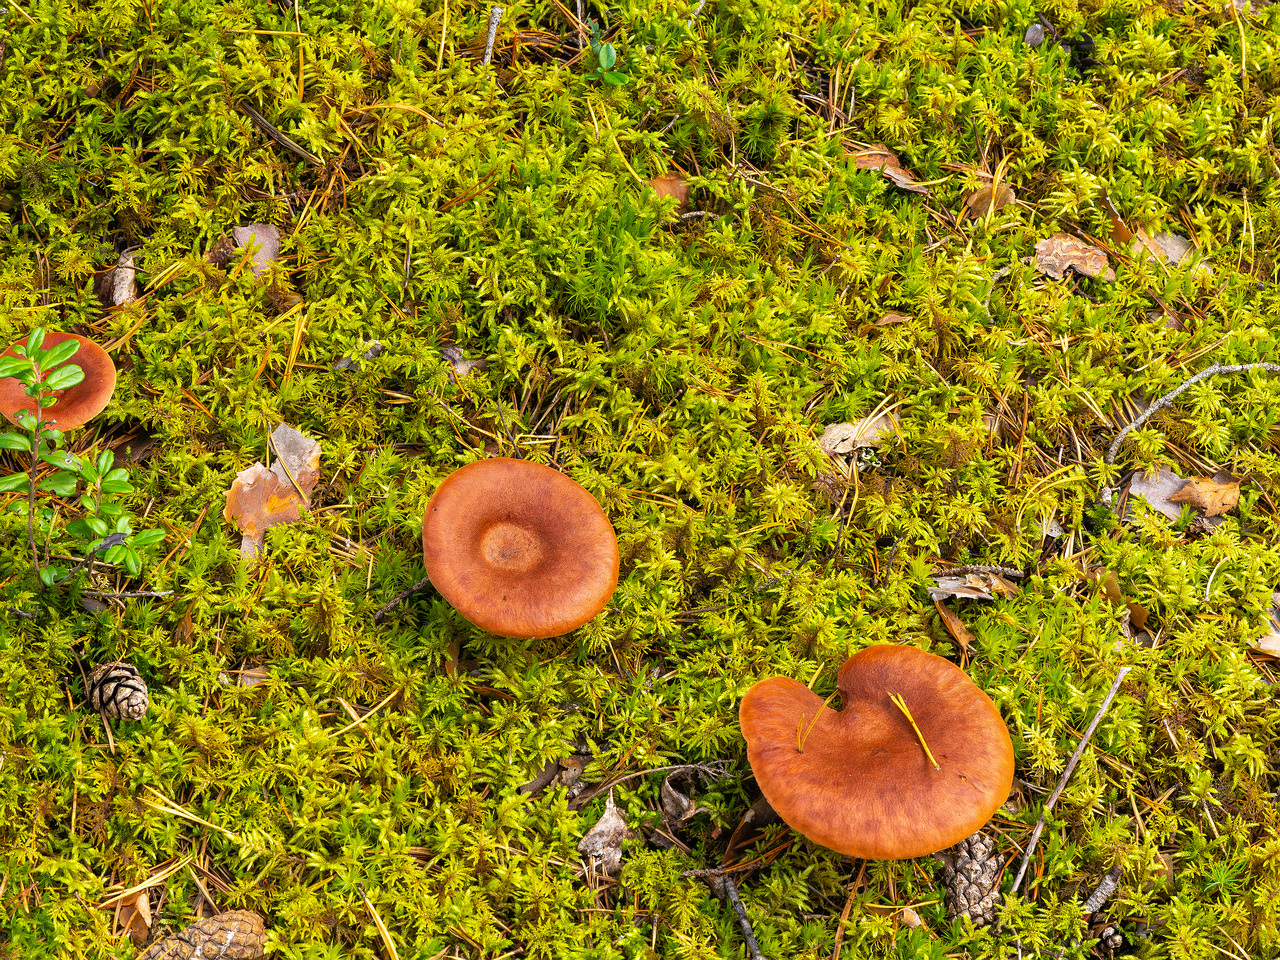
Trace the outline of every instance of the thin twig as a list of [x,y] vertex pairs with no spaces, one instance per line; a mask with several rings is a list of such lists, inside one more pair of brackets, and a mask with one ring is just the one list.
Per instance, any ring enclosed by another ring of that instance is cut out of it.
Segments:
[[378,610],[372,619],[375,623],[380,621],[389,612],[413,594],[427,587],[431,583],[429,574],[404,591],[403,591]]
[[621,783],[634,778],[662,772],[693,770],[712,780],[718,779],[724,775],[727,765],[724,761],[715,761],[707,764],[677,764],[633,772],[585,790],[570,803],[570,809],[580,809],[597,796]]
[[700,15],[707,1],[708,0],[700,0],[686,24],[686,29],[691,29],[694,23]]
[[1083,911],[1091,913],[1099,910],[1117,891],[1120,877],[1123,869],[1117,865],[1112,868],[1102,879],[1091,895],[1083,903]]
[[1047,816],[1057,802],[1091,738],[1115,696],[1124,678],[1134,668],[1127,666],[1120,670],[1111,687],[1068,763],[1056,788],[1045,804],[1040,818],[1027,845],[1017,874],[1010,890],[1010,895],[1016,893],[1026,873],[1036,846],[1045,826]]
[[482,63],[488,65],[491,61],[499,22],[503,14],[503,8],[499,6],[494,6],[491,10],[488,23],[488,30],[485,51]]
[[109,592],[82,590],[80,595],[101,599],[148,598],[158,598],[172,595],[175,590],[155,591],[149,591],[145,590],[135,591]]
[[104,539],[101,544],[87,555],[61,578],[53,582],[52,586],[59,586],[69,580],[84,567],[91,562],[96,555],[104,552],[115,546],[123,544],[127,539],[126,535],[117,532],[111,534]]
[[1026,575],[1022,570],[1005,566],[967,564],[939,570],[933,575],[938,576],[955,576],[976,573],[994,574],[1005,577],[1022,578]]
[[737,918],[745,940],[750,960],[765,960],[754,937],[754,932],[733,880],[730,876],[724,874],[708,878],[708,883],[715,895],[729,903]]
[[1211,376],[1222,374],[1234,374],[1259,369],[1274,373],[1280,373],[1280,364],[1261,362],[1248,364],[1226,365],[1215,363],[1187,379],[1175,389],[1159,398],[1144,412],[1119,432],[1107,450],[1104,463],[1112,465],[1125,436],[1144,423],[1157,412],[1170,406],[1175,399],[1195,384]]

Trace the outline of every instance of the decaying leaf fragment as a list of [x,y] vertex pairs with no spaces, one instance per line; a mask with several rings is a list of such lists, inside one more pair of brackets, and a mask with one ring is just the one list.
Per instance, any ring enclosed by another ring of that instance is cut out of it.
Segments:
[[620,872],[622,855],[621,844],[628,831],[628,825],[616,808],[611,791],[607,798],[605,811],[596,824],[584,836],[578,845],[578,851],[588,858],[589,865],[600,873],[610,877]]
[[137,292],[135,251],[131,249],[121,253],[114,266],[96,276],[94,282],[94,292],[105,307],[114,307],[137,301]]
[[265,531],[272,526],[298,522],[301,509],[310,505],[310,496],[319,478],[320,444],[282,422],[271,435],[271,445],[277,459],[269,470],[260,461],[238,474],[227,494],[224,518],[235,523],[242,533],[241,553],[252,556],[261,552],[265,538]]
[[1055,279],[1062,279],[1067,269],[1072,269],[1087,276],[1115,281],[1114,271],[1109,267],[1106,253],[1101,249],[1060,232],[1037,243],[1035,249],[1035,267],[1041,272]]
[[865,447],[877,447],[883,438],[893,434],[897,428],[897,419],[888,412],[877,415],[869,415],[856,423],[839,423],[827,425],[818,441],[820,448],[829,455],[844,455]]
[[897,156],[882,144],[874,144],[867,148],[858,150],[853,155],[856,167],[860,169],[877,170],[898,187],[918,194],[929,195],[930,191],[927,186],[922,185],[911,171],[902,166]]
[[118,931],[129,937],[135,947],[141,947],[148,940],[153,922],[148,893],[145,889],[133,893],[116,901],[114,919],[118,926]]
[[154,944],[146,951],[138,956],[137,960],[254,960],[263,956],[266,942],[266,933],[262,917],[254,911],[237,910],[225,912],[194,923],[178,933]]
[[1280,658],[1280,591],[1275,591],[1272,598],[1273,603],[1264,622],[1267,632],[1253,642],[1254,649],[1271,657]]
[[1212,478],[1200,477],[1189,478],[1180,488],[1167,498],[1172,503],[1186,503],[1203,512],[1206,517],[1217,517],[1226,513],[1238,506],[1240,491],[1240,485],[1232,476],[1224,471],[1219,473]]
[[1020,590],[1017,586],[998,574],[987,572],[970,572],[959,576],[940,574],[933,577],[935,586],[928,588],[929,595],[935,602],[953,597],[961,598],[991,600],[996,596],[1008,598],[1016,596]]
[[958,615],[947,607],[940,599],[934,599],[935,606],[948,632],[959,645],[964,652],[968,652],[970,645],[975,641],[975,637],[968,629]]
[[442,358],[449,362],[453,369],[454,379],[469,375],[473,370],[482,371],[487,368],[487,359],[465,359],[461,347],[451,344],[440,348],[440,354]]
[[268,224],[252,223],[243,227],[234,227],[232,232],[236,243],[241,248],[258,247],[253,253],[250,268],[254,276],[258,276],[270,269],[271,264],[279,258],[281,236],[278,227]]
[[679,828],[697,813],[697,806],[691,798],[676,787],[673,780],[678,777],[689,778],[678,771],[668,775],[664,780],[661,789],[661,801],[664,824],[669,829]]
[[998,211],[1016,200],[1016,193],[1012,188],[1004,184],[986,186],[974,191],[967,196],[964,202],[963,209],[964,217],[975,220],[980,219],[990,212]]
[[1239,499],[1239,483],[1230,474],[1223,471],[1210,478],[1203,477],[1183,478],[1163,466],[1157,473],[1147,476],[1140,471],[1130,480],[1130,496],[1142,496],[1153,509],[1172,520],[1176,520],[1181,516],[1182,504],[1189,504],[1205,518],[1219,517],[1237,507]]
[[684,178],[677,176],[662,176],[653,178],[648,182],[658,197],[663,198],[674,198],[678,206],[682,206],[686,203],[690,189]]

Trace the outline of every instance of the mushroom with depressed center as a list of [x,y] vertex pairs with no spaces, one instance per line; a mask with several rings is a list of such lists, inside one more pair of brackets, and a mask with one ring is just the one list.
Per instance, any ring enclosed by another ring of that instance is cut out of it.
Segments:
[[804,685],[790,678],[774,677],[755,684],[743,699],[739,715],[752,769],[765,797],[786,824],[815,842],[846,855],[871,859],[903,859],[927,855],[952,846],[981,828],[1005,800],[1012,785],[1015,758],[1007,727],[989,697],[950,661],[909,646],[876,645],[856,653],[841,668],[836,682],[843,709],[834,709]]
[[[78,341],[79,349],[66,362],[80,367],[84,376],[80,382],[66,389],[50,391],[58,401],[43,411],[42,418],[45,423],[61,431],[67,431],[83,425],[103,410],[110,401],[116,382],[116,370],[109,356],[102,347],[92,341],[74,334],[50,332],[45,334],[41,348],[50,349],[70,340]],[[36,414],[35,398],[28,396],[21,381],[15,377],[0,378],[0,412],[12,423],[18,424],[18,414],[25,412]],[[0,354],[0,358],[19,356],[14,347],[24,345],[24,340]]]
[[560,636],[584,624],[602,610],[616,588],[620,557],[613,528],[597,501],[584,487],[555,470],[531,461],[497,458],[469,463],[446,478],[429,501],[424,518],[422,537],[426,571],[439,592],[472,624],[501,636],[537,638]]

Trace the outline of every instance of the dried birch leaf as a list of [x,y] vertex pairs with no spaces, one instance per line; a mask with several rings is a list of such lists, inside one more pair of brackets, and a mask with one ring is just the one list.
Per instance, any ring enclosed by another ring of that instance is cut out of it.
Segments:
[[1062,279],[1067,269],[1072,269],[1087,276],[1114,281],[1116,275],[1109,267],[1106,253],[1099,248],[1060,232],[1036,243],[1035,265],[1039,271],[1055,279]]
[[673,829],[682,825],[690,819],[697,811],[696,805],[691,798],[677,789],[672,782],[673,778],[681,775],[677,772],[670,774],[664,779],[661,789],[661,800],[664,822],[669,829]]
[[487,368],[487,360],[482,359],[476,360],[465,359],[461,350],[458,346],[451,344],[441,348],[440,353],[441,357],[451,364],[456,379],[469,375],[473,370],[482,371]]
[[972,599],[992,600],[996,596],[1011,598],[1018,594],[1019,588],[1008,580],[994,573],[972,572],[961,576],[937,575],[933,577],[935,585],[927,590],[930,596],[935,602],[953,597]]
[[242,535],[241,553],[254,556],[261,552],[266,530],[272,526],[297,522],[302,508],[309,506],[311,493],[319,479],[320,444],[285,424],[280,424],[272,434],[272,445],[277,458],[269,470],[260,461],[238,474],[227,494],[224,519],[235,522]]
[[877,170],[898,187],[918,194],[929,195],[931,190],[919,183],[915,175],[909,170],[901,165],[896,155],[882,144],[874,144],[869,148],[856,151],[854,155],[855,166],[859,169]]
[[856,423],[840,423],[827,425],[818,441],[820,448],[829,455],[844,455],[865,447],[878,447],[883,438],[893,434],[897,427],[897,420],[889,413],[884,413],[874,417],[865,417]]
[[1239,501],[1240,485],[1229,473],[1221,472],[1213,478],[1197,477],[1190,478],[1175,492],[1167,497],[1168,502],[1179,504],[1186,503],[1203,512],[1206,517],[1215,517],[1223,515],[1236,507]]
[[142,890],[117,901],[119,931],[129,937],[135,947],[141,947],[149,938],[153,921],[149,903],[149,896],[146,890]]
[[998,211],[1016,200],[1016,193],[1011,187],[1003,184],[997,186],[987,186],[974,191],[968,195],[963,204],[963,214],[970,219],[976,220],[986,216],[991,212]]
[[606,876],[614,876],[620,871],[622,855],[621,845],[628,829],[627,823],[618,812],[611,791],[607,798],[605,811],[595,825],[587,832],[579,843],[577,849],[588,858],[590,865]]
[[1112,240],[1117,246],[1122,248],[1130,242],[1134,235],[1127,227],[1104,187],[1101,191],[1099,199],[1104,210],[1107,214],[1111,225]]
[[1182,508],[1168,499],[1185,485],[1185,480],[1167,468],[1162,467],[1158,472],[1149,477],[1140,471],[1134,474],[1129,487],[1130,496],[1142,496],[1151,508],[1172,520],[1178,519]]
[[683,178],[678,176],[662,176],[653,178],[648,182],[659,198],[674,198],[678,206],[682,206],[686,203],[689,192],[689,186]]
[[137,300],[137,290],[135,256],[134,252],[128,250],[120,254],[114,266],[96,276],[94,283],[95,294],[106,307],[114,307],[133,302]]
[[276,225],[253,223],[243,227],[234,227],[232,233],[237,245],[242,248],[258,247],[253,253],[250,268],[254,276],[259,276],[270,269],[271,264],[279,258],[281,234]]
[[253,687],[264,683],[270,675],[269,669],[262,666],[256,666],[238,670],[237,686],[244,687]]
[[963,651],[967,653],[971,644],[977,639],[967,628],[958,615],[945,606],[941,600],[934,599],[935,606],[948,632],[959,645]]

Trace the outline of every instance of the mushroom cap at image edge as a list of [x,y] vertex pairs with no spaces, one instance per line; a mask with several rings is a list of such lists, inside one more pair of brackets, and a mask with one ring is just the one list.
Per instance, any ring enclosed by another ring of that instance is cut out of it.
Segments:
[[447,476],[431,498],[425,512],[422,536],[424,560],[429,577],[441,595],[471,623],[492,633],[507,637],[542,638],[561,636],[586,623],[604,608],[618,585],[619,555],[614,529],[596,499],[581,485],[550,467],[524,460],[496,458],[470,463]]
[[[748,758],[763,795],[785,823],[812,841],[846,855],[871,859],[902,859],[928,855],[954,845],[979,830],[1007,799],[1014,775],[1014,753],[1007,727],[989,697],[960,669],[947,660],[913,647],[887,644],[869,647],[851,656],[841,668],[836,682],[843,708],[834,709],[804,685],[790,678],[772,677],[754,685],[741,702],[740,725],[748,746]],[[890,698],[899,694],[912,720]],[[922,736],[937,764],[936,770],[921,743]]]
[[[80,345],[76,353],[66,362],[80,367],[85,375],[81,382],[64,390],[50,391],[58,402],[44,410],[45,422],[64,432],[82,426],[105,409],[110,401],[116,382],[116,369],[110,357],[103,348],[91,340],[74,334],[50,332],[45,335],[42,349],[48,349],[68,340],[78,341]],[[0,378],[0,411],[10,422],[17,424],[17,414],[23,411],[35,413],[34,399],[26,395],[22,381],[14,377]],[[0,357],[18,356],[11,346]],[[24,339],[14,346],[25,343]]]

